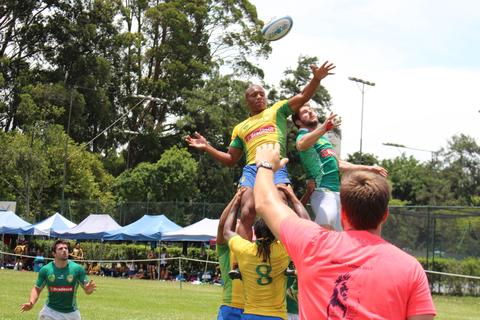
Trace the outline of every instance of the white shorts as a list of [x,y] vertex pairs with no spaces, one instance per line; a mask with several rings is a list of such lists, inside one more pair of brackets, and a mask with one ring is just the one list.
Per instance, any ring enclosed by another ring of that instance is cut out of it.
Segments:
[[315,215],[315,222],[320,225],[324,225],[326,224],[332,226],[335,230],[339,231],[343,230],[341,223],[340,212],[340,196],[339,192],[335,192],[325,189],[315,190],[312,195],[310,200],[313,211]]
[[298,314],[294,314],[288,313],[288,320],[299,320],[299,316]]
[[46,305],[44,305],[39,314],[39,320],[81,320],[81,316],[79,310],[73,311],[75,312],[65,313],[59,312],[54,310],[50,308]]

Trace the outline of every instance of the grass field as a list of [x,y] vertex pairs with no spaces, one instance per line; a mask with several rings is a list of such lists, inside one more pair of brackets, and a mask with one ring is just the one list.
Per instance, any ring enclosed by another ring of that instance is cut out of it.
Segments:
[[[125,319],[215,319],[221,296],[221,287],[209,285],[199,285],[183,284],[181,290],[179,283],[173,282],[138,280],[132,280],[103,277],[94,277],[98,287],[97,292],[90,296],[86,296],[80,288],[77,299],[83,319],[110,319],[114,320]],[[45,301],[47,291],[43,292],[39,301],[33,310],[23,314],[18,311],[20,304],[28,301],[29,294],[37,275],[32,272],[16,272],[9,270],[0,270],[0,319],[37,319],[38,312]],[[443,320],[480,320],[480,298],[464,297],[435,296],[434,299],[438,314],[436,319]]]

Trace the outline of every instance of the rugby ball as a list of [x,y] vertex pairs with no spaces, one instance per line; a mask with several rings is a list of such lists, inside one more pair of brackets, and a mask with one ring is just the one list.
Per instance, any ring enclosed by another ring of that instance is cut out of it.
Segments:
[[263,37],[268,41],[275,41],[280,39],[287,35],[291,29],[293,25],[293,21],[291,17],[287,15],[276,19],[276,17],[271,20],[263,27],[262,32]]

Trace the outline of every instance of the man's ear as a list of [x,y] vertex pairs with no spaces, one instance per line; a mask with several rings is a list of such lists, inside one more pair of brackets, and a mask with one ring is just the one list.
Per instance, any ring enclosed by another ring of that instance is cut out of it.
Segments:
[[388,206],[387,208],[382,219],[381,223],[382,225],[386,223],[387,220],[389,215],[389,211]]
[[351,229],[351,226],[348,220],[346,213],[342,207],[341,210],[341,223],[343,230],[346,230]]

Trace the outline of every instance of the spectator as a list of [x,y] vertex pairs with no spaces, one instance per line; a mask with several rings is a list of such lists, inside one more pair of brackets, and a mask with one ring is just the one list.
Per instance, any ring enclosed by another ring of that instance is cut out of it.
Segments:
[[81,247],[79,242],[76,242],[76,243],[72,251],[71,256],[73,260],[83,260],[84,258],[84,253],[82,248]]
[[41,250],[37,250],[37,252],[36,256],[34,260],[34,266],[33,268],[34,272],[39,272],[42,267],[43,267],[45,263],[45,259],[43,255],[43,251],[42,253]]
[[147,259],[149,259],[148,263],[147,264],[147,274],[150,280],[155,280],[156,276],[156,266],[157,262],[156,260],[152,260],[157,258],[155,253],[153,250],[149,250],[149,251],[147,254]]
[[133,278],[137,273],[136,265],[135,265],[132,260],[131,262],[127,263],[127,270],[128,268],[127,274],[128,278]]
[[87,271],[88,275],[100,275],[101,273],[101,268],[98,262],[93,262],[90,266],[89,264]]
[[167,258],[169,257],[167,251],[165,247],[164,246],[161,250],[160,259],[160,279],[167,280],[169,277],[169,273],[167,267],[168,266],[168,262]]
[[20,271],[23,269],[24,263],[26,259],[22,256],[26,254],[28,249],[26,243],[24,240],[19,240],[18,244],[14,249],[14,254],[18,255],[20,256],[16,256],[14,270]]

